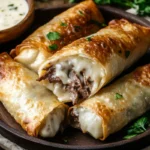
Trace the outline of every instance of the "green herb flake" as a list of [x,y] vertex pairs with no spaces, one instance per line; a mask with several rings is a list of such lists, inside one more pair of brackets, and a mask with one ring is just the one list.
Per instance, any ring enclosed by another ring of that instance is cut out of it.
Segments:
[[81,16],[84,16],[84,13],[80,10],[78,11]]
[[106,27],[108,25],[106,23],[102,23],[101,26],[102,27]]
[[[95,3],[101,5],[105,4],[106,5],[114,5],[118,7],[118,6],[124,8],[133,8],[137,9],[137,11],[138,15],[143,16],[150,16],[150,1],[148,0],[131,0],[133,1],[129,0],[122,0],[124,1],[118,0],[94,0]],[[76,3],[80,1],[81,0],[69,0],[70,3]]]
[[130,51],[128,50],[126,51],[125,52],[125,56],[127,59],[130,55]]
[[8,10],[17,10],[19,8],[17,7],[13,7]]
[[57,44],[53,44],[49,46],[49,49],[52,50],[57,50],[58,49],[58,45]]
[[117,100],[123,98],[123,96],[121,94],[117,93],[115,95],[115,99]]
[[69,3],[75,3],[77,1],[75,0],[69,0]]
[[18,14],[21,16],[26,15],[23,13]]
[[87,37],[86,38],[87,41],[92,41],[92,36],[89,36]]
[[122,138],[127,140],[128,139],[130,139],[138,135],[136,134],[130,134],[132,135],[127,135]]
[[67,24],[63,22],[62,21],[60,25],[64,27],[68,26],[67,25]]
[[123,139],[129,139],[138,135],[139,134],[140,134],[146,131],[150,124],[150,121],[148,117],[146,116],[144,116],[140,118],[135,122],[134,123],[132,126],[131,125],[127,131],[127,135],[123,137],[125,138]]
[[57,40],[59,40],[61,38],[60,33],[56,32],[50,32],[46,35],[48,39],[52,41]]
[[8,7],[13,7],[15,5],[13,4],[9,4]]
[[63,139],[64,143],[68,143],[68,140],[67,139]]

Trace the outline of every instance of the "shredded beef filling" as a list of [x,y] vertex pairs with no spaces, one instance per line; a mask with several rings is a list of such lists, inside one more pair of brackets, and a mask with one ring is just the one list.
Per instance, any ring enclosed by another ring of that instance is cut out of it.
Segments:
[[90,93],[91,95],[92,81],[90,80],[90,76],[89,78],[86,78],[85,74],[85,70],[82,70],[80,73],[80,75],[76,75],[78,74],[72,69],[68,70],[68,76],[70,80],[71,78],[71,82],[67,84],[63,84],[60,78],[55,76],[55,68],[53,67],[52,67],[45,69],[47,70],[47,74],[46,74],[42,77],[37,80],[39,81],[43,80],[48,79],[50,83],[58,83],[62,84],[64,89],[72,93],[73,95],[72,101],[74,105],[75,104],[79,103],[79,100],[81,100],[81,101],[89,97]]

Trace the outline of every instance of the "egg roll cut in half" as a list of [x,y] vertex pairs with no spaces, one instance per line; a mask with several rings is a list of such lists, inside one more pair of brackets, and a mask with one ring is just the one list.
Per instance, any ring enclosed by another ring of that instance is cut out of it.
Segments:
[[19,45],[13,50],[12,49],[11,54],[15,59],[15,60],[25,65],[29,68],[37,72],[39,67],[48,57],[52,56],[55,52],[59,50],[64,46],[79,38],[86,36],[95,32],[99,30],[104,20],[101,14],[96,6],[92,0],[87,0],[67,10],[59,15],[55,17],[46,24],[39,28],[32,34],[28,37]]
[[62,50],[56,53],[50,58],[42,64],[39,70],[39,79],[48,89],[52,90],[55,95],[57,95],[58,99],[63,102],[71,101],[75,104],[93,95],[112,79],[123,71],[127,68],[137,60],[144,54],[145,54],[150,44],[150,29],[139,25],[130,23],[126,20],[122,19],[121,20],[111,21],[107,27],[102,29],[98,32],[88,37],[77,40],[63,48]]
[[139,68],[130,74],[120,79],[114,83],[113,83],[109,86],[99,91],[96,95],[81,103],[77,105],[76,105],[69,109],[69,117],[70,123],[73,127],[81,129],[83,133],[88,133],[96,139],[104,140],[111,134],[116,132],[121,129],[126,125],[132,120],[140,116],[144,113],[150,109],[150,64],[149,64]]
[[36,81],[37,77],[37,74],[31,71],[12,59],[7,53],[4,53],[0,54],[0,100],[4,106],[11,115],[22,127],[29,135],[33,136],[37,136],[39,135],[43,137],[52,137],[62,128],[64,121],[66,117],[68,107],[64,104],[59,102],[55,96],[47,89]]

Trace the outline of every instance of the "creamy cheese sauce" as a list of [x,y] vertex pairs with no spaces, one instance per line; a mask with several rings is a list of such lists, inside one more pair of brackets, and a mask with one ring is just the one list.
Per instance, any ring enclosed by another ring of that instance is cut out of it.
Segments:
[[0,0],[0,30],[3,30],[11,27],[17,24],[22,20],[23,20],[28,12],[29,8],[26,0]]

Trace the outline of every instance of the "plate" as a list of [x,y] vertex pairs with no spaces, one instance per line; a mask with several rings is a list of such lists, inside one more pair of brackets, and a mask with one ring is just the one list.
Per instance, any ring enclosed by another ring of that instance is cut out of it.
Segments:
[[[127,126],[120,131],[110,136],[105,140],[107,141],[101,141],[93,139],[90,135],[86,134],[82,134],[80,130],[74,129],[70,127],[71,128],[68,127],[62,134],[60,133],[55,136],[57,137],[47,139],[37,138],[29,136],[26,133],[15,121],[9,114],[3,106],[4,105],[0,104],[0,133],[7,138],[21,146],[29,150],[33,150],[34,149],[39,150],[62,149],[71,149],[86,150],[93,149],[91,150],[102,149],[107,149],[111,148],[116,149],[121,149],[134,148],[138,149],[145,146],[149,143],[150,143],[150,129],[149,129],[144,133],[137,136],[133,138],[128,140],[124,140],[123,137],[126,133]],[[0,44],[0,50],[1,52],[5,51],[9,51],[8,52],[18,44],[38,27],[49,21],[51,18],[65,10],[70,6],[66,5],[62,6],[64,7],[55,7],[44,9],[37,9],[35,12],[35,19],[33,24],[27,32],[17,39],[6,44]],[[127,13],[122,10],[117,9],[109,6],[101,6],[99,7],[104,17],[107,22],[110,20],[115,19],[125,18],[132,22],[138,23],[142,25],[149,26],[150,26],[150,23],[144,19]],[[143,57],[134,65],[127,70],[126,73],[129,72],[138,66],[143,64],[150,63],[150,52],[146,52],[148,53]],[[138,141],[138,145],[136,144]]]

